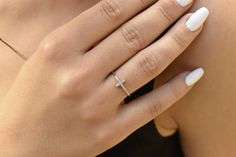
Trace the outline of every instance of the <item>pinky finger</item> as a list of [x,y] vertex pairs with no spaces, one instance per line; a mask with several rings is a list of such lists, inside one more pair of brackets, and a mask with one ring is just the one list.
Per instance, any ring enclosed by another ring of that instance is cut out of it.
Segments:
[[199,68],[191,72],[186,72],[179,75],[168,83],[157,89],[141,97],[122,108],[116,120],[115,124],[120,133],[125,133],[127,136],[150,121],[155,118],[166,110],[182,97],[189,92],[193,85],[198,82],[203,75],[205,71],[201,68]]

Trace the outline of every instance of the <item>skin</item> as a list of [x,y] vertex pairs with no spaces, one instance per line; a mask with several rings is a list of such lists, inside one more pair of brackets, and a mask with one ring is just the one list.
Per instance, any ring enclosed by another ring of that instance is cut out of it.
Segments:
[[[52,31],[60,26],[73,19],[77,15],[97,3],[98,1],[75,0],[71,0],[71,4],[70,2],[61,0],[56,3],[53,1],[47,1],[40,5],[42,1],[28,0],[21,0],[16,2],[9,0],[5,0],[0,2],[0,13],[2,20],[0,20],[0,24],[1,28],[0,30],[1,38],[11,45],[25,56],[28,58],[32,55],[37,48],[42,39]],[[10,87],[14,81],[21,67],[25,62],[16,55],[7,47],[4,44],[0,43],[1,50],[2,54],[1,61],[1,79],[0,102],[2,101]],[[55,6],[55,10],[52,14],[52,11]],[[30,30],[29,31],[28,26],[30,26]],[[30,14],[27,13],[30,12]]]
[[236,145],[236,125],[235,118],[236,106],[235,108],[236,101],[235,97],[236,89],[235,76],[236,78],[236,72],[233,67],[235,67],[236,37],[236,11],[230,6],[235,6],[236,2],[232,0],[225,1],[197,1],[192,10],[194,10],[203,5],[208,7],[211,13],[203,32],[199,37],[197,41],[190,46],[183,55],[182,55],[157,79],[160,83],[173,76],[180,71],[201,65],[206,69],[206,74],[200,83],[185,97],[176,104],[168,111],[157,119],[156,122],[160,126],[163,135],[168,135],[174,132],[178,128],[181,135],[181,139],[184,150],[186,156],[195,157],[223,157],[221,156],[234,157],[236,153],[235,149]]
[[[200,33],[203,27],[198,27],[197,31],[192,31],[186,27],[185,23],[191,15],[180,16],[191,6],[181,7],[174,0],[163,1],[153,4],[154,1],[144,2],[131,0],[126,3],[119,1],[114,2],[102,1],[46,36],[32,55],[24,64],[11,87],[1,103],[0,108],[0,152],[3,157],[21,157],[25,156],[40,157],[49,157],[53,156],[62,157],[68,157],[81,156],[86,157],[95,156],[118,144],[132,133],[159,115],[187,93],[197,81],[187,84],[185,80],[190,71],[183,72],[167,83],[146,95],[135,100],[127,105],[122,104],[126,96],[124,91],[113,87],[117,82],[111,72],[126,80],[125,85],[128,91],[132,93],[161,73],[177,56],[181,54]],[[179,18],[177,23],[157,41],[153,42],[156,37],[160,35]],[[162,13],[168,10],[168,18]],[[148,10],[140,12],[151,5]],[[153,17],[157,19],[152,22]]]
[[[160,132],[165,136],[172,134],[178,128],[181,134],[181,139],[186,156],[194,157],[197,156],[207,157],[212,156],[235,156],[234,148],[235,148],[235,125],[233,122],[235,110],[233,93],[235,93],[235,84],[233,79],[236,74],[231,67],[234,67],[234,54],[235,48],[234,44],[236,40],[232,34],[235,34],[235,17],[231,16],[236,13],[229,7],[235,5],[234,0],[228,0],[227,3],[218,1],[213,2],[200,0],[195,2],[193,10],[203,5],[208,7],[211,11],[211,15],[204,31],[196,42],[160,77],[156,79],[161,83],[171,78],[178,72],[190,69],[194,67],[202,66],[207,70],[207,75],[199,85],[189,94],[168,111],[155,120]],[[9,11],[6,6],[10,6],[7,2],[1,4],[2,8],[1,13],[2,18],[1,23],[1,37],[6,40],[27,56],[31,56],[38,44],[45,35],[56,27],[68,21],[78,13],[96,3],[96,1],[79,1],[71,3],[71,9],[67,10],[68,16],[58,14],[56,11],[52,15],[50,4],[46,12],[45,9],[39,9],[41,14],[32,20],[28,13],[21,17],[25,22],[15,16],[27,6],[38,8],[28,1],[20,1],[17,6],[23,6],[17,9],[9,16],[5,16]],[[2,68],[1,72],[2,84],[1,88],[2,98],[6,95],[6,91],[8,90],[21,66],[24,62],[3,45],[1,45],[1,49],[8,60],[4,59],[1,66],[6,68]],[[63,9],[63,0],[57,8]],[[44,24],[43,30],[38,24],[39,21]],[[28,25],[33,26],[30,30],[26,29]],[[226,13],[220,8],[228,8]],[[46,16],[51,18],[44,18],[46,13],[51,16]],[[12,25],[12,22],[17,23],[17,25]],[[52,27],[52,19],[56,19],[53,23]],[[11,64],[13,62],[16,64]]]

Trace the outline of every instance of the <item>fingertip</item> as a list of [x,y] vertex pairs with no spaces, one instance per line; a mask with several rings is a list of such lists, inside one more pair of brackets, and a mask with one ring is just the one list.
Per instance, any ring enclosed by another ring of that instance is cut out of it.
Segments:
[[190,30],[192,32],[196,31],[201,28],[203,24],[204,24],[208,17],[210,12],[209,11],[206,7],[203,7],[199,9],[194,13],[190,16],[190,17],[186,22],[185,24],[188,30]]
[[177,4],[182,7],[186,7],[191,5],[193,2],[193,0],[176,0]]
[[189,73],[185,78],[185,84],[188,86],[192,86],[196,84],[196,83],[200,81],[200,79],[204,76],[205,72],[205,71],[204,69],[200,67],[201,68],[198,68]]

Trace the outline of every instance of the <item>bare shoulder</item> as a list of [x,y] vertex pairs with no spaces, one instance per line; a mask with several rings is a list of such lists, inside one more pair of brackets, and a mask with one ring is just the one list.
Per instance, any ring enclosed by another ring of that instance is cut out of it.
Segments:
[[197,40],[159,77],[157,79],[157,86],[182,71],[194,68],[202,65],[206,70],[206,74],[202,81],[184,98],[175,105],[172,108],[156,119],[156,123],[160,126],[160,132],[163,134],[173,133],[175,128],[179,129],[185,153],[187,157],[195,157],[199,156],[204,157],[221,157],[223,156],[232,157],[236,156],[236,120],[236,96],[235,98],[236,90],[236,35],[236,1],[234,0],[218,1],[202,0],[198,0],[192,10],[195,10],[202,6],[207,6],[211,13],[209,19],[206,24],[204,30]]

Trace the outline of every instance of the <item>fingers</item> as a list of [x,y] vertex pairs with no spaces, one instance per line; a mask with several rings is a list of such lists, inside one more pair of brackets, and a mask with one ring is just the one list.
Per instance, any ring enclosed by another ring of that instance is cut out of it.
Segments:
[[155,118],[166,110],[182,97],[189,91],[196,82],[198,82],[203,75],[205,71],[201,68],[199,68],[190,73],[188,72],[183,73],[178,76],[168,83],[158,89],[155,90],[151,92],[146,95],[135,100],[129,104],[124,106],[121,110],[115,123],[117,129],[118,127],[118,131],[124,132],[128,134],[132,133],[134,131],[144,125],[150,121]]
[[80,51],[85,51],[93,46],[97,42],[102,39],[123,23],[130,18],[150,5],[156,0],[103,0],[97,4],[83,13],[67,24],[62,28],[62,32],[66,32],[68,38],[66,40],[67,42],[79,47]]
[[114,70],[135,54],[151,43],[182,15],[185,12],[189,9],[191,3],[188,5],[183,7],[178,4],[175,0],[160,0],[151,7],[134,18],[129,21],[109,36],[88,53],[87,54],[90,61],[99,63],[97,68],[101,69],[103,76],[107,76],[110,72]]
[[[139,53],[118,69],[116,70],[115,74],[122,79],[126,80],[125,86],[130,93],[134,92],[141,87],[161,73],[172,61],[184,51],[187,47],[197,36],[200,32],[202,27],[201,27],[203,23],[208,15],[208,11],[206,8],[202,8],[195,13],[189,18],[190,15],[187,15],[180,20],[171,30],[158,41],[154,43],[150,46]],[[121,101],[127,96],[125,92],[120,88],[114,88],[115,80],[113,76],[109,76],[106,83],[104,85],[107,90],[110,91],[109,93]],[[196,25],[198,25],[198,29],[196,29]],[[191,30],[191,28],[195,28]]]

